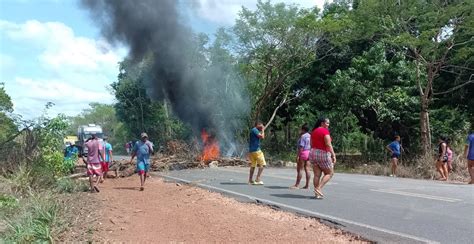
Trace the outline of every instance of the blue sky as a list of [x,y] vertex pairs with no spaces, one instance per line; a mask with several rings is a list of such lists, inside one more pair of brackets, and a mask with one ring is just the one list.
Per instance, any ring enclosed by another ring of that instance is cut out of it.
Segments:
[[[127,46],[111,46],[100,36],[99,29],[89,18],[88,13],[80,7],[77,0],[0,0],[0,82],[5,83],[6,92],[12,97],[15,113],[29,119],[39,116],[47,102],[56,103],[50,112],[51,116],[62,112],[67,115],[77,115],[92,102],[113,103],[114,99],[108,86],[115,81],[118,71],[118,63],[127,55]],[[211,35],[220,26],[231,26],[242,5],[253,10],[257,0],[182,0],[182,9],[186,19],[195,31],[204,32]],[[322,6],[325,0],[275,0],[275,2],[297,3],[304,7]]]

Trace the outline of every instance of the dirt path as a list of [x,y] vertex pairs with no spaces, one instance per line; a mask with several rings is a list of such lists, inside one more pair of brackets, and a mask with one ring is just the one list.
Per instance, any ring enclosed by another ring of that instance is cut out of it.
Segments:
[[105,206],[98,229],[94,234],[94,240],[112,242],[139,243],[198,243],[226,243],[233,242],[250,243],[277,242],[282,243],[295,242],[344,242],[353,241],[360,242],[357,237],[346,234],[341,231],[322,224],[315,219],[300,217],[293,214],[274,210],[268,207],[245,203],[240,203],[233,199],[195,187],[171,183],[164,183],[160,178],[153,178],[148,181],[144,192],[138,191],[139,179],[135,176],[121,179],[110,179],[103,184],[100,193],[93,196]]

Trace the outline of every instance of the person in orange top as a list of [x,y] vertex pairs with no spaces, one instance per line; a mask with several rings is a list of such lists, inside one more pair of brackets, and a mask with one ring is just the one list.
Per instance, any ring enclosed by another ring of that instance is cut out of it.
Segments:
[[[336,162],[336,158],[331,141],[330,133],[328,129],[329,125],[329,119],[325,118],[320,118],[316,123],[315,127],[311,134],[311,163],[313,164],[314,180],[314,191],[316,199],[322,199],[324,196],[322,192],[322,189],[329,181],[332,177],[334,173],[333,167]],[[321,174],[324,173],[324,176]]]

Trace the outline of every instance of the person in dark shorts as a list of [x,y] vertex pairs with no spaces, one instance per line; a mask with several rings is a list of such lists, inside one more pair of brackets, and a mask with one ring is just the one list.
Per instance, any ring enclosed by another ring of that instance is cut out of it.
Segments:
[[[313,166],[314,176],[314,182],[313,180],[315,197],[318,199],[322,199],[324,196],[322,192],[322,189],[329,181],[332,177],[334,173],[333,167],[336,162],[336,155],[333,149],[332,142],[331,144],[332,139],[330,133],[328,129],[329,125],[329,119],[325,118],[320,118],[316,123],[314,128],[311,134],[311,146],[310,159]],[[324,176],[321,175],[324,173]]]
[[441,136],[439,140],[438,149],[438,154],[436,162],[436,170],[440,173],[440,177],[439,180],[443,181],[447,181],[448,179],[448,165],[447,167],[448,160],[447,149],[447,145],[446,140],[447,142],[447,137],[445,136]]
[[396,177],[396,172],[398,165],[399,159],[403,150],[403,149],[400,142],[401,140],[400,136],[398,135],[396,135],[393,142],[386,146],[387,150],[390,152],[391,156],[391,172],[390,177]]

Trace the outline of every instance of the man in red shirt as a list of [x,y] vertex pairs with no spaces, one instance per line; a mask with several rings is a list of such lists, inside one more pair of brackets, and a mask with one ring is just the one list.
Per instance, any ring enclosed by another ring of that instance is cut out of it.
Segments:
[[[329,119],[325,118],[320,118],[317,122],[311,134],[311,154],[310,158],[313,165],[314,179],[314,191],[316,198],[320,199],[323,198],[322,189],[327,182],[331,179],[334,173],[333,166],[336,162],[336,155],[334,152],[331,141],[332,141],[328,128],[329,126]],[[321,178],[323,172],[325,175]]]

